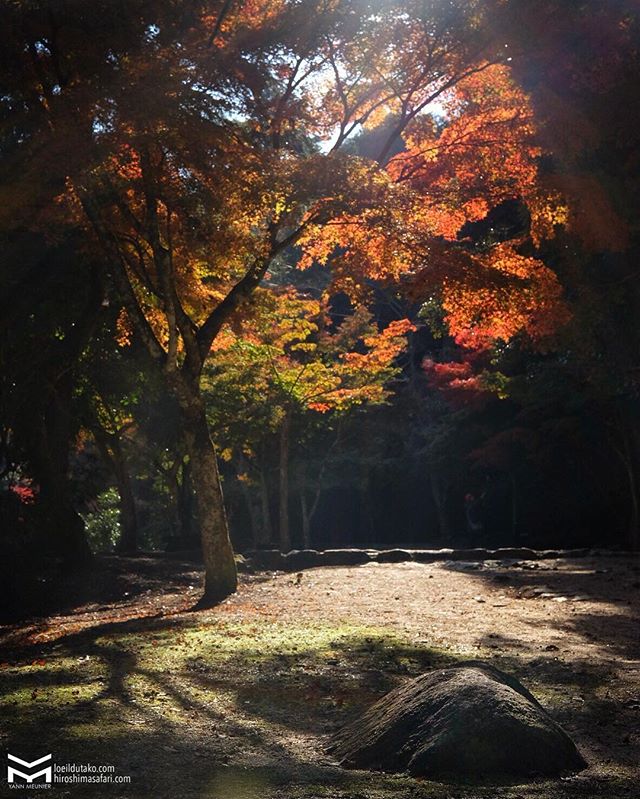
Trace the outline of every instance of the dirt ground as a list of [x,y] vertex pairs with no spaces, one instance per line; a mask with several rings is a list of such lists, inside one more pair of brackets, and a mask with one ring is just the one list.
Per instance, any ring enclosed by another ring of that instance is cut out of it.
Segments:
[[[211,611],[191,612],[202,578],[195,564],[160,558],[103,558],[85,584],[50,593],[56,614],[0,627],[0,686],[3,695],[0,734],[1,747],[30,761],[52,751],[55,763],[84,762],[114,765],[117,775],[131,776],[131,784],[56,784],[49,790],[30,790],[30,796],[168,799],[321,799],[481,799],[640,798],[640,560],[604,557],[571,561],[369,564],[361,566],[243,575],[240,592]],[[323,752],[330,733],[401,681],[436,666],[478,657],[516,675],[573,737],[590,766],[578,776],[521,784],[447,785],[409,777],[343,770]],[[1,780],[0,795],[17,795]]]

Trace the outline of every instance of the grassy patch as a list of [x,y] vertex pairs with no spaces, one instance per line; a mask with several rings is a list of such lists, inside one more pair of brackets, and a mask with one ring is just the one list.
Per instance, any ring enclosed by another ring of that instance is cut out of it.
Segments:
[[[162,796],[190,795],[187,790],[198,789],[194,795],[225,798],[277,795],[283,784],[302,796],[314,786],[327,785],[313,795],[329,795],[337,783],[359,781],[325,760],[319,741],[351,715],[391,688],[403,676],[451,660],[445,653],[413,645],[392,630],[343,624],[240,623],[187,614],[177,617],[102,627],[67,638],[64,643],[42,648],[35,661],[7,664],[0,670],[3,715],[9,735],[6,744],[29,755],[34,741],[66,762],[111,763],[134,780],[122,796],[150,796],[148,786]],[[104,795],[116,786],[74,786],[85,796]]]

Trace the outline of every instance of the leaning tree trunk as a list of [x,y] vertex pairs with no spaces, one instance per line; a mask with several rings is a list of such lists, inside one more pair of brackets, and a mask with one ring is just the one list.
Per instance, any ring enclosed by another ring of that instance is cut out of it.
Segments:
[[201,534],[202,548],[205,567],[205,590],[200,605],[207,606],[219,602],[237,590],[237,570],[229,534],[216,453],[210,437],[204,406],[200,398],[192,398],[187,406],[183,407],[186,444],[190,459],[192,484],[195,490],[197,518]]

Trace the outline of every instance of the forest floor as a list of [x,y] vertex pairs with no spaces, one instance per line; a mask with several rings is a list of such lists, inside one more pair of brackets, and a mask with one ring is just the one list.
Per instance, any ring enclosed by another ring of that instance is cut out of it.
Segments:
[[[638,799],[640,792],[640,561],[627,558],[604,557],[569,561],[369,564],[355,567],[322,567],[296,573],[242,574],[240,592],[211,611],[189,612],[200,591],[201,573],[197,565],[166,558],[102,558],[81,585],[68,585],[50,616],[0,627],[1,748],[31,761],[51,751],[55,763],[113,764],[117,775],[131,775],[130,785],[55,785],[49,790],[30,790],[30,796],[142,799],[568,799]],[[330,733],[397,684],[432,667],[479,657],[517,676],[570,733],[591,766],[581,774],[555,781],[535,781],[522,784],[452,785],[341,768],[323,752]],[[15,796],[2,778],[0,795]]]

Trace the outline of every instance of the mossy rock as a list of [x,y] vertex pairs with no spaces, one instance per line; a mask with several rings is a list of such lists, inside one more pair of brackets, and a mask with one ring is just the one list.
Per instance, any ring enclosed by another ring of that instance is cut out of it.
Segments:
[[512,776],[528,778],[537,775],[551,776],[580,771],[587,766],[573,742],[521,683],[514,678],[485,663],[474,661],[429,672],[392,691],[376,703],[363,715],[335,735],[330,750],[343,766],[390,772],[408,772],[413,775],[431,778],[460,779]]

